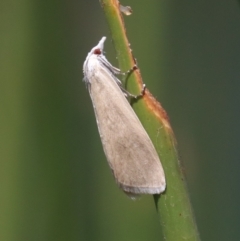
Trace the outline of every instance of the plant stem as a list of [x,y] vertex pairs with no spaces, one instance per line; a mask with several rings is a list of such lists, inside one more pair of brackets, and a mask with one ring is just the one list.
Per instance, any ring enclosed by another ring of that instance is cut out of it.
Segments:
[[[171,241],[179,241],[184,240],[193,241],[200,240],[185,182],[185,180],[178,157],[176,141],[166,113],[159,102],[154,98],[147,89],[143,98],[133,104],[133,108],[150,137],[157,151],[163,166],[165,173],[167,185],[166,191],[161,195],[154,195],[154,199],[158,212],[160,218],[160,222],[164,237],[164,240]],[[116,0],[99,0],[102,6],[108,23],[119,63],[119,67],[123,71],[130,69],[134,66],[135,62],[134,58],[132,54],[126,34],[123,18],[119,10],[119,2]],[[141,90],[143,81],[139,70],[136,69],[125,84],[128,91],[134,94],[138,94]]]

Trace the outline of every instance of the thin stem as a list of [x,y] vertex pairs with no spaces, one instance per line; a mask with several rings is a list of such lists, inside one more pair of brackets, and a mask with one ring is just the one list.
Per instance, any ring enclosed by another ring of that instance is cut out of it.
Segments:
[[[166,113],[159,102],[152,96],[147,88],[144,95],[139,101],[133,103],[133,108],[138,116],[143,125],[150,137],[158,153],[164,169],[167,183],[167,189],[161,196],[157,195],[154,195],[154,200],[159,214],[161,227],[164,235],[164,240],[171,241],[179,241],[184,240],[193,241],[200,240],[185,182],[185,180],[178,157],[176,141]],[[108,23],[119,63],[120,68],[122,71],[126,71],[134,66],[135,60],[132,54],[126,34],[123,18],[119,10],[119,2],[116,0],[99,0],[102,6]],[[135,94],[141,91],[143,83],[141,76],[140,71],[136,69],[125,84],[128,91]]]

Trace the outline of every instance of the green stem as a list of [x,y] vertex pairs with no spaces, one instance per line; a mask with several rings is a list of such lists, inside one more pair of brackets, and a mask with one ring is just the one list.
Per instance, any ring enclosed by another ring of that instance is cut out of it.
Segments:
[[[164,240],[171,241],[179,241],[184,240],[193,241],[200,240],[185,182],[185,180],[178,157],[176,141],[165,111],[160,104],[151,94],[147,89],[144,96],[145,97],[133,104],[133,108],[153,142],[161,160],[165,172],[167,184],[167,189],[161,196],[157,195],[154,196],[154,200],[159,214],[161,227],[164,235]],[[102,6],[108,23],[119,63],[119,67],[123,72],[134,66],[135,62],[129,46],[124,25],[123,18],[119,10],[119,2],[116,0],[99,0]],[[140,71],[136,70],[129,78],[126,87],[131,93],[138,94],[142,87],[142,81]]]

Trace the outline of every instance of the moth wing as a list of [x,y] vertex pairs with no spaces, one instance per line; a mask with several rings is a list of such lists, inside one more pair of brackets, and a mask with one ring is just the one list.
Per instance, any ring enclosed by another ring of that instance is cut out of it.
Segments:
[[104,151],[111,169],[118,184],[126,193],[142,194],[140,193],[151,194],[160,193],[164,191],[166,185],[164,172],[157,153],[150,139],[138,118],[109,71],[101,67],[94,71],[89,88],[90,95],[92,100],[97,121],[99,131]]

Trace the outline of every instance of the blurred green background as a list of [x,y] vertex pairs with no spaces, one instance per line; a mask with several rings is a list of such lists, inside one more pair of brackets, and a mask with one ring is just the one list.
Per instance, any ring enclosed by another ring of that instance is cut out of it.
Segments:
[[[109,169],[102,148],[90,99],[82,79],[82,66],[88,52],[104,36],[108,37],[105,48],[108,59],[117,66],[117,63],[108,28],[98,0],[41,1],[19,0],[1,0],[0,5],[0,241],[7,241],[100,240],[109,241],[131,240],[146,241],[162,240],[152,196],[145,196],[136,201],[131,201],[117,187]],[[121,4],[132,6],[133,14],[129,17],[125,17],[127,32],[134,55],[137,59],[145,83],[167,111],[178,141],[180,156],[188,182],[189,191],[199,230],[202,240],[240,240],[240,174],[240,127],[240,10],[238,1],[220,0],[191,1],[155,0],[148,1],[124,0]]]

